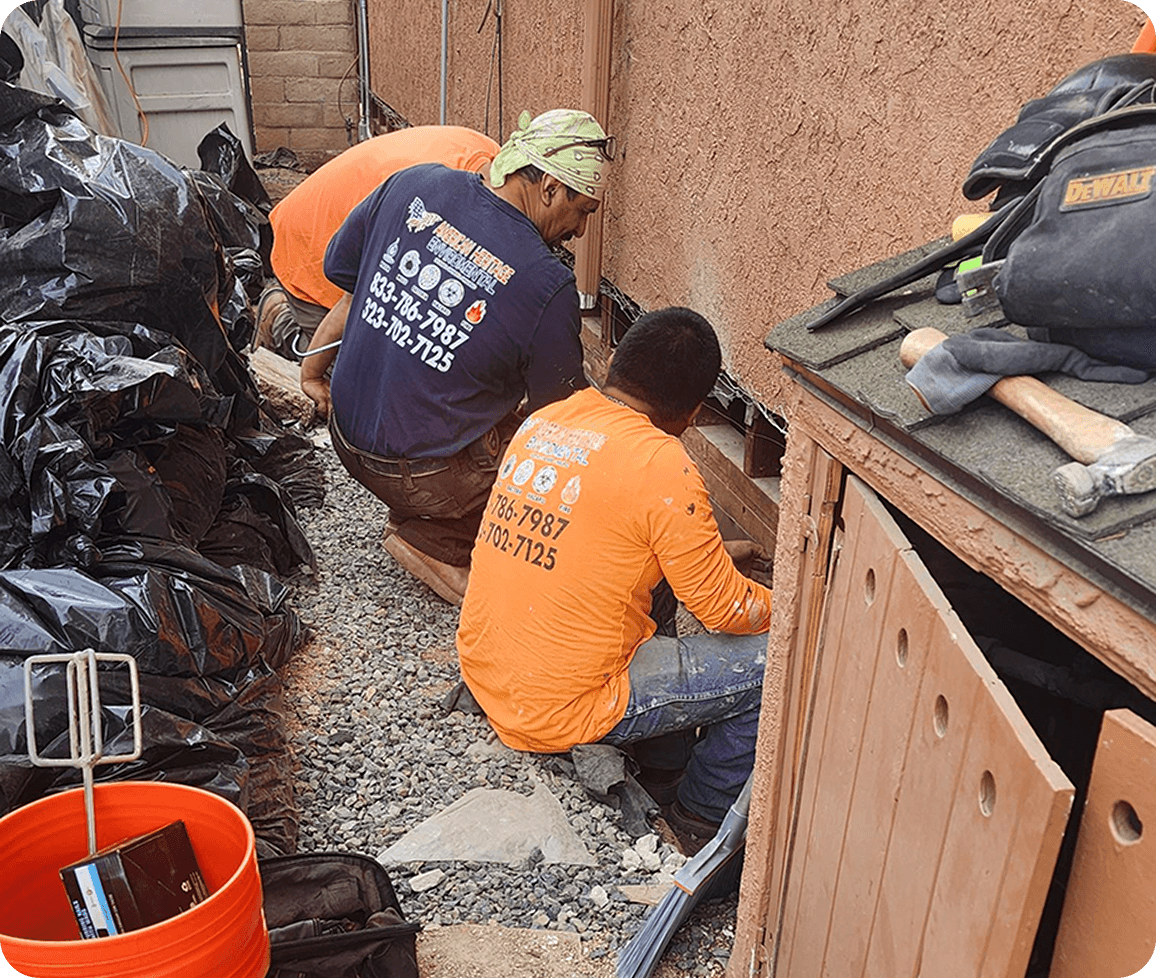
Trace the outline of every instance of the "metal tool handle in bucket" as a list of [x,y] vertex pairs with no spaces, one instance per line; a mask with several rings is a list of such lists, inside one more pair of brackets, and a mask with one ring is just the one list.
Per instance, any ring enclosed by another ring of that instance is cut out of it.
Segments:
[[[29,759],[37,767],[69,767],[82,769],[88,837],[89,855],[97,852],[93,795],[93,770],[95,766],[137,760],[141,755],[143,746],[139,678],[136,661],[132,656],[118,653],[98,653],[90,649],[74,653],[35,655],[24,660],[25,700],[25,715]],[[36,665],[65,665],[69,724],[69,756],[57,758],[41,757],[36,742],[32,674]],[[130,754],[104,755],[98,663],[127,664],[132,698],[133,742],[134,749]]]

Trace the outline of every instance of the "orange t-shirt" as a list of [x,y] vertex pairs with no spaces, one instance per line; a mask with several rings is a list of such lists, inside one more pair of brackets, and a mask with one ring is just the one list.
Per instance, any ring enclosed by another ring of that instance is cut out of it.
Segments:
[[1130,53],[1156,53],[1156,32],[1150,19],[1145,22]]
[[463,677],[505,745],[517,749],[555,753],[600,739],[623,718],[629,699],[628,667],[637,647],[654,634],[650,591],[665,575],[675,594],[708,629],[739,634],[756,634],[770,627],[771,591],[741,575],[725,550],[702,479],[679,440],[658,430],[645,416],[589,388],[534,413],[518,430],[505,456],[487,506],[472,558],[470,579],[456,642]]
[[424,126],[404,129],[374,137],[347,150],[315,171],[274,207],[270,215],[274,238],[271,256],[273,272],[284,287],[300,299],[331,309],[342,296],[342,290],[325,278],[323,264],[327,243],[355,206],[394,172],[421,163],[441,163],[452,168],[477,172],[490,163],[500,148],[490,137],[460,126]]

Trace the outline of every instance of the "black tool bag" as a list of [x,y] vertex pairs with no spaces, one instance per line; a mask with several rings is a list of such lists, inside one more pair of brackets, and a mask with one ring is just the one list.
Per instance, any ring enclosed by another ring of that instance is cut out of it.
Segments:
[[271,941],[271,966],[266,978],[418,978],[415,946],[420,924],[405,921],[395,892],[384,868],[370,857],[351,853],[325,852],[268,858],[258,863],[264,892],[264,910]]
[[[815,330],[885,294],[965,258],[980,254],[1004,317],[1027,328],[1032,339],[1070,345],[1097,359],[1147,370],[1156,369],[1156,104],[1149,102],[1112,109],[1074,126],[1033,155],[1029,165],[1017,174],[1017,186],[1027,192],[1003,205],[981,228],[888,279],[841,300],[807,325]],[[1152,98],[1156,83],[1134,86],[1135,92]]]
[[1127,54],[1094,62],[1069,76],[1046,97],[1024,107],[1019,120],[979,155],[963,188],[970,199],[997,190],[992,217],[971,234],[924,257],[910,267],[831,305],[806,326],[813,331],[893,291],[975,257],[984,263],[956,276],[955,302],[962,301],[971,314],[996,306],[1009,321],[1027,327],[1030,338],[1074,347],[1095,358],[1144,370],[1156,369],[1156,199],[1156,55]]
[[1010,321],[1041,331],[1034,338],[1076,346],[1089,355],[1146,369],[1156,365],[1156,104],[1118,109],[1075,126],[1050,146],[1044,161],[1046,175],[996,229],[983,249],[984,263],[1003,261],[993,282],[1001,308]]

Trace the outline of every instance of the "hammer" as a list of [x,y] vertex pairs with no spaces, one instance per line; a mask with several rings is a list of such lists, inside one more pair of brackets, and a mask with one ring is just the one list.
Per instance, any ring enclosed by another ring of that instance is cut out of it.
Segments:
[[[1075,460],[1059,467],[1052,476],[1064,510],[1071,517],[1081,517],[1095,510],[1104,496],[1137,494],[1156,489],[1156,439],[1138,434],[1126,424],[1092,410],[1068,398],[1031,376],[1003,377],[988,391],[989,395],[1037,428]],[[900,360],[909,369],[927,352],[947,338],[941,331],[928,327],[912,331],[901,344]]]

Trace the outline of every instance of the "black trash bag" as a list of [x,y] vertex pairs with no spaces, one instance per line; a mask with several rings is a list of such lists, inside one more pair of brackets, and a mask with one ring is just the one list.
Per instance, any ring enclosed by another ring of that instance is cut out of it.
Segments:
[[[16,482],[0,507],[13,531],[0,547],[1,566],[91,565],[103,538],[141,537],[196,548],[211,534],[218,548],[221,531],[210,534],[216,522],[232,523],[237,494],[251,495],[249,457],[260,466],[277,457],[292,456],[305,468],[316,469],[297,436],[246,432],[243,438],[232,438],[234,398],[219,397],[199,363],[177,346],[161,345],[163,337],[133,324],[50,322],[0,326],[0,443],[9,461],[0,458],[0,482]],[[249,562],[285,576],[301,565],[315,566],[314,556],[296,521],[290,496],[267,484],[258,508],[273,539],[249,554]]]
[[202,170],[215,174],[220,177],[231,192],[257,207],[262,213],[269,214],[273,205],[263,185],[245,155],[243,146],[239,138],[233,134],[226,123],[222,123],[206,135],[198,146],[197,150]]
[[276,574],[287,575],[304,563],[317,570],[313,554],[278,485],[259,473],[246,472],[231,479],[226,495],[213,526],[200,542],[199,552],[225,567],[248,564],[272,568]]
[[[230,295],[232,286],[213,218],[228,192],[213,176],[198,181],[160,154],[133,143],[93,133],[63,104],[35,99],[10,85],[0,85],[0,134],[0,322],[67,318],[134,322],[172,335],[201,363],[222,395],[241,394],[254,406],[258,402],[255,384],[217,315],[221,294]],[[217,198],[211,202],[202,186],[215,181]]]
[[[98,581],[79,571],[59,568],[0,573],[0,629],[7,653],[0,656],[0,795],[3,811],[80,782],[76,771],[32,769],[25,755],[27,748],[24,711],[23,658],[33,654],[60,654],[79,648],[128,653],[137,661],[145,714],[144,755],[139,761],[98,769],[101,780],[167,780],[207,788],[235,802],[248,815],[268,851],[294,851],[298,825],[284,728],[281,681],[274,670],[298,643],[301,625],[284,603],[286,588],[252,567],[223,569],[191,552],[171,547],[164,561],[160,552],[142,550],[135,564],[114,551],[96,566],[106,579]],[[67,726],[64,687],[59,668],[44,666],[34,671],[33,696],[39,751],[48,756],[60,750]],[[124,705],[130,702],[126,671],[102,671],[101,684],[107,753],[128,752],[131,734]]]
[[[160,781],[204,788],[230,801],[244,812],[248,806],[248,788],[251,766],[240,750],[204,727],[148,705],[142,705],[142,757],[136,761],[95,767],[94,778],[98,783],[131,780]],[[77,769],[34,767],[25,753],[0,756],[0,812],[6,813],[45,796],[78,787],[82,784],[82,775]],[[105,744],[106,754],[130,753],[132,749],[131,730],[126,730],[122,707],[103,710],[106,731],[112,734]],[[41,756],[68,756],[66,735],[61,740],[37,741]],[[6,679],[0,693],[7,695]]]
[[224,568],[185,548],[133,540],[122,547],[107,549],[91,572],[62,568],[0,571],[0,632],[5,650],[25,654],[61,654],[84,648],[132,654],[142,672],[161,676],[195,678],[225,675],[254,666],[262,659],[275,667],[285,662],[302,637],[300,621],[286,602],[288,589],[266,573],[247,566]]
[[253,469],[277,483],[296,508],[320,507],[324,502],[326,487],[324,470],[316,459],[316,447],[311,440],[293,432],[283,430],[276,433],[257,431],[238,434],[236,440],[246,449],[246,458]]

